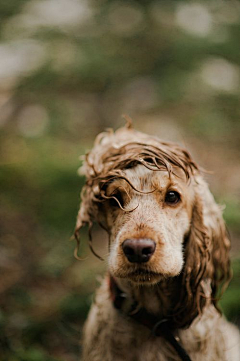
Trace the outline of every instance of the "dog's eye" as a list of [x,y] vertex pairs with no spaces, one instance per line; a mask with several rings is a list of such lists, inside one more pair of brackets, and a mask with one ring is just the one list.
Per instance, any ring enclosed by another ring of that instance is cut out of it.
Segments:
[[167,193],[165,198],[165,202],[171,204],[175,204],[179,202],[180,200],[180,194],[178,192],[174,191],[170,191],[168,192]]
[[112,199],[111,197],[110,202],[111,206],[116,207],[118,206],[119,208],[119,203],[122,207],[123,205],[123,198],[121,192],[115,192],[111,195]]

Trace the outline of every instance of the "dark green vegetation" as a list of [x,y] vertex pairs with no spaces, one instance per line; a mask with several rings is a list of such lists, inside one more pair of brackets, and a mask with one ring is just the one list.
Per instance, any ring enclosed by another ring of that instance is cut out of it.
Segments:
[[[72,235],[79,204],[79,193],[85,179],[76,175],[80,162],[77,157],[90,148],[95,135],[107,127],[116,127],[123,123],[120,115],[127,112],[133,117],[136,128],[187,145],[194,157],[205,169],[214,171],[214,175],[206,175],[215,196],[220,204],[227,204],[224,214],[231,236],[234,277],[221,302],[226,317],[239,324],[240,320],[240,211],[239,198],[240,108],[239,104],[240,82],[240,3],[236,1],[229,2],[200,1],[196,4],[188,1],[115,1],[111,0],[93,1],[64,0],[30,1],[5,0],[0,3],[0,151],[1,156],[0,181],[1,196],[0,213],[0,361],[78,361],[81,329],[92,299],[92,294],[98,283],[97,276],[104,272],[105,264],[92,256],[87,247],[87,234],[83,232],[80,253],[85,260],[79,262],[73,258],[74,241],[69,241]],[[106,252],[106,243],[97,229],[95,240],[97,249],[103,256]]]

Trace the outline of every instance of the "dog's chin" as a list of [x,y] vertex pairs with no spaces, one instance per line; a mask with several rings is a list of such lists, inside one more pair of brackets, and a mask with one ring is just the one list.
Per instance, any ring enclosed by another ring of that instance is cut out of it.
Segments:
[[122,279],[129,281],[135,285],[141,285],[139,286],[146,285],[153,285],[167,278],[168,276],[161,273],[152,272],[150,271],[140,270],[136,270],[136,271],[121,273],[115,273],[115,276]]
[[142,274],[134,273],[130,274],[126,277],[125,278],[132,283],[136,285],[141,285],[139,286],[148,285],[153,285],[158,283],[164,279],[165,279],[165,277],[164,275],[155,273],[147,272],[146,274]]
[[125,270],[125,272],[123,272],[119,270],[112,270],[111,274],[116,277],[123,279],[130,282],[135,285],[143,286],[152,285],[156,284],[160,282],[176,276],[181,272],[171,270],[171,271],[167,270],[167,271],[158,272],[149,270],[150,269],[136,268],[138,269]]

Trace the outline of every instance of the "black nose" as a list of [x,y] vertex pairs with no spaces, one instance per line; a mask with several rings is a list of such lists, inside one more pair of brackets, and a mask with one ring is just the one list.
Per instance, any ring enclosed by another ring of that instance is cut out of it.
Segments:
[[123,243],[122,245],[123,251],[129,262],[134,263],[141,263],[148,262],[151,257],[154,253],[155,252],[156,244],[153,240],[149,239],[126,239]]

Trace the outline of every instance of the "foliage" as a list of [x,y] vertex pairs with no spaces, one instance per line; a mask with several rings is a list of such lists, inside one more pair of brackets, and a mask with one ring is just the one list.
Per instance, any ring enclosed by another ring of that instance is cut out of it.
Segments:
[[[0,269],[1,273],[0,292],[0,352],[2,360],[17,361],[78,361],[81,329],[97,284],[96,277],[104,272],[105,265],[91,255],[87,247],[87,234],[83,232],[80,253],[86,260],[79,262],[73,258],[74,242],[70,242],[79,205],[79,194],[85,179],[76,174],[81,162],[77,158],[89,149],[96,134],[107,126],[115,128],[121,124],[120,115],[127,112],[133,117],[136,128],[185,144],[191,149],[195,159],[208,170],[214,170],[215,175],[205,175],[219,203],[226,206],[224,215],[231,234],[234,277],[220,304],[227,317],[239,324],[239,256],[240,215],[239,194],[240,107],[239,102],[240,67],[239,45],[240,23],[240,2],[180,1],[130,0],[126,1],[106,0],[97,1],[63,0],[5,0],[0,3],[0,148],[1,159],[0,184],[1,192],[0,215]],[[98,251],[104,253],[106,245],[96,230],[95,245]]]

